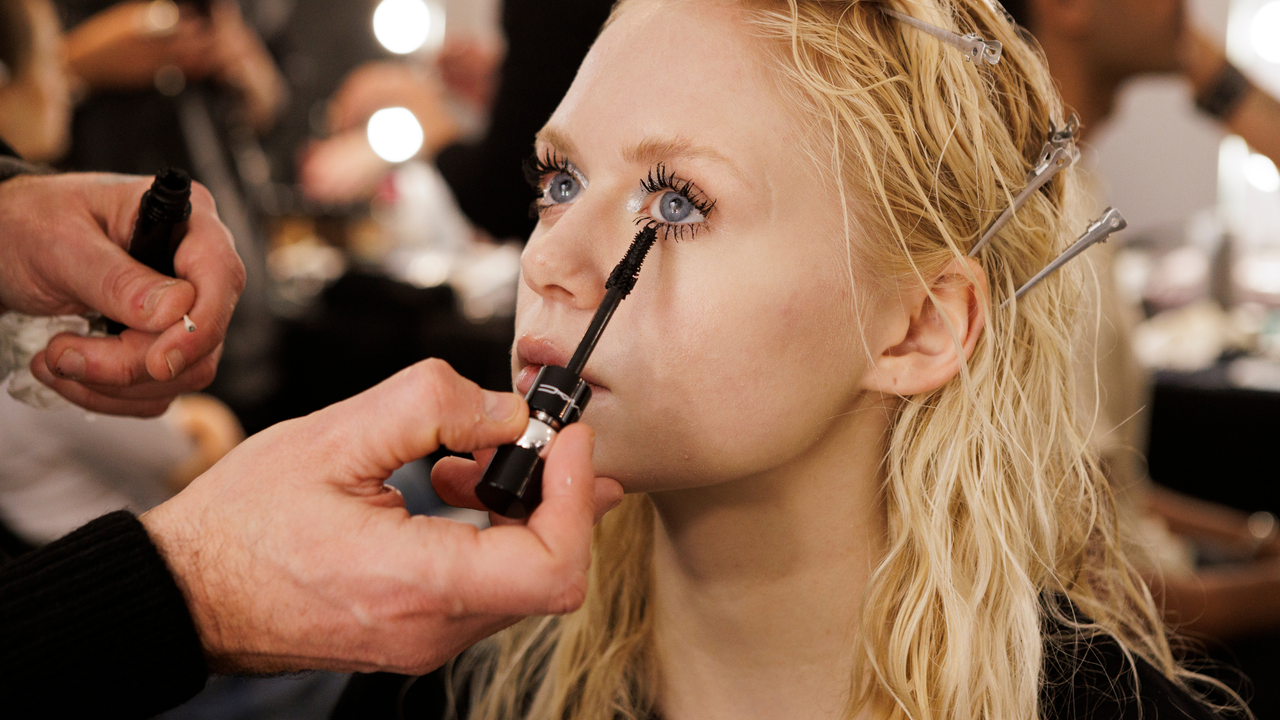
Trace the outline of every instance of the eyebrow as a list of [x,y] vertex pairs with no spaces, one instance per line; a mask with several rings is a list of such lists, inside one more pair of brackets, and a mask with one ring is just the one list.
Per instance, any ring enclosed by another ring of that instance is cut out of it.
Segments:
[[[746,176],[732,161],[711,147],[698,145],[685,138],[673,138],[669,139],[649,137],[622,152],[623,161],[635,164],[652,165],[674,158],[706,159],[723,165],[745,182]],[[541,129],[537,134],[537,140],[547,143],[562,153],[572,156],[577,155],[576,147],[569,137],[557,128],[549,125]]]

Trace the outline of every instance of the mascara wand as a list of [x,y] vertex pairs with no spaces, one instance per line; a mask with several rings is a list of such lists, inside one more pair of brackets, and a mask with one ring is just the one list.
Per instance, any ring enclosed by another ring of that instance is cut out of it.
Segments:
[[619,304],[634,289],[643,261],[656,239],[656,228],[647,225],[636,236],[624,257],[613,270],[605,284],[606,292],[585,334],[567,367],[545,366],[538,373],[526,397],[531,416],[524,434],[515,443],[499,447],[486,469],[476,489],[477,497],[491,510],[506,517],[520,519],[528,517],[541,502],[543,462],[541,455],[562,428],[578,420],[591,398],[591,388],[580,375]]

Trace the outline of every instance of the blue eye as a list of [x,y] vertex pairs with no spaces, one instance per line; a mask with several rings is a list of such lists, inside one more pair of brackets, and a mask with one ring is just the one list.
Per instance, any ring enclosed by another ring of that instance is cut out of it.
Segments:
[[550,204],[562,204],[572,202],[583,188],[578,179],[568,172],[559,172],[550,179],[544,189],[544,199]]
[[650,215],[661,222],[673,224],[684,224],[699,223],[705,221],[705,217],[688,197],[678,192],[672,191],[667,191],[658,196],[649,210]]

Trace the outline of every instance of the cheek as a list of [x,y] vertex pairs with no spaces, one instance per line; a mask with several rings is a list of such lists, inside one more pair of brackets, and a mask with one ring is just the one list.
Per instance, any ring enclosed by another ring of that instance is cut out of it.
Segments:
[[622,480],[630,491],[711,484],[766,471],[802,453],[821,437],[827,425],[853,403],[865,365],[847,337],[849,306],[836,286],[842,280],[809,274],[784,279],[775,275],[766,286],[699,283],[669,302],[656,303],[639,314],[643,337],[657,340],[626,361],[628,369],[597,417],[589,419],[601,433],[596,455],[600,471]]

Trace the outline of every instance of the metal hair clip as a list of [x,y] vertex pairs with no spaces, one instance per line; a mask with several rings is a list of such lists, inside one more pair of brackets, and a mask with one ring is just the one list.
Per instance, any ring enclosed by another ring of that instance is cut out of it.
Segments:
[[1035,169],[1029,174],[1026,185],[1009,206],[996,218],[969,252],[970,257],[976,256],[1030,198],[1034,194],[1060,172],[1073,165],[1079,160],[1080,154],[1075,144],[1075,136],[1079,126],[1078,117],[1073,114],[1064,128],[1053,130],[1041,151],[1040,160]]
[[945,43],[955,47],[964,53],[964,60],[969,63],[975,59],[981,59],[992,65],[999,63],[1002,55],[1002,43],[995,41],[988,41],[973,33],[962,36],[924,22],[908,15],[882,7],[884,13],[899,20],[904,23],[932,36]]
[[1001,304],[1001,310],[1014,299],[1019,299],[1040,282],[1091,246],[1108,240],[1110,235],[1127,227],[1127,221],[1118,210],[1112,207],[1107,209],[1099,219],[1092,223],[1082,236],[1064,252],[1018,289],[1012,298]]

